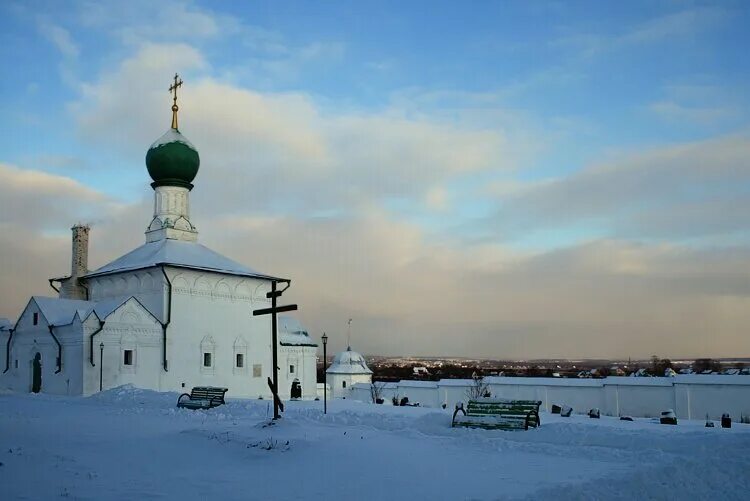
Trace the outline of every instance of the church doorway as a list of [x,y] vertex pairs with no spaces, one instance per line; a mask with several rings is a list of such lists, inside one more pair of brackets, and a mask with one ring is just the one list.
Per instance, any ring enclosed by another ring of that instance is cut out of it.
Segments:
[[33,358],[32,365],[32,386],[31,391],[34,393],[39,393],[41,389],[42,379],[42,374],[41,355],[38,351]]
[[302,390],[301,385],[298,379],[295,379],[292,383],[290,394],[291,399],[300,399],[302,396]]

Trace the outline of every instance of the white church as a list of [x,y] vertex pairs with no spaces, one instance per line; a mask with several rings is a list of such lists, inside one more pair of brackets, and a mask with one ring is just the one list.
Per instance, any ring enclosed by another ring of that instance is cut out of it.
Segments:
[[[88,395],[125,384],[160,391],[189,392],[194,385],[228,387],[228,397],[271,398],[267,378],[272,376],[272,336],[270,315],[253,317],[253,310],[271,306],[266,296],[274,281],[283,285],[286,279],[261,273],[218,254],[198,242],[198,232],[189,215],[189,197],[200,163],[198,151],[177,129],[176,81],[171,128],[148,149],[146,163],[154,194],[154,210],[145,233],[145,243],[98,269],[88,270],[89,227],[81,225],[72,227],[72,264],[70,276],[50,279],[50,284],[58,293],[58,297],[32,297],[14,323],[0,319],[0,345],[4,350],[0,368],[0,389],[22,392],[41,392],[69,395]],[[283,400],[292,396],[292,387],[306,399],[316,398],[316,345],[302,326],[291,317],[278,318],[278,361],[279,395]]]

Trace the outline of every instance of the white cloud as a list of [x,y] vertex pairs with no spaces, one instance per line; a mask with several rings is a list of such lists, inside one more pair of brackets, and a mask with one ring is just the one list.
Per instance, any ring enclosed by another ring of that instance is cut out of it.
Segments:
[[[72,105],[85,141],[119,148],[131,158],[141,158],[148,145],[163,132],[170,120],[169,101],[165,88],[160,92],[153,82],[168,82],[174,67],[186,75],[180,101],[180,128],[200,150],[203,165],[195,183],[204,194],[221,193],[221,200],[210,204],[217,213],[261,209],[280,203],[307,211],[327,210],[367,206],[385,196],[407,196],[419,200],[432,190],[455,177],[490,170],[512,170],[519,148],[508,139],[503,131],[474,128],[427,116],[410,117],[391,109],[380,112],[358,112],[323,109],[310,96],[300,93],[263,93],[217,81],[199,51],[190,46],[179,45],[147,45],[116,68],[106,72],[101,79],[85,86],[81,101]],[[117,132],[113,133],[112,124],[117,124]]]
[[60,26],[45,22],[40,24],[39,29],[56,47],[65,58],[74,59],[78,58],[80,51],[78,46],[72,39],[69,31]]
[[112,1],[80,1],[77,10],[79,22],[85,27],[100,30],[114,36],[123,44],[139,46],[145,43],[165,42],[172,43],[191,40],[197,41],[235,33],[239,28],[238,21],[231,16],[220,15],[205,9],[197,7],[193,2],[187,1],[164,0],[157,3],[146,0],[134,0],[124,2]]
[[[357,319],[353,337],[356,348],[369,353],[517,357],[647,356],[655,352],[664,356],[717,356],[740,352],[745,347],[745,327],[750,319],[750,252],[747,248],[698,250],[672,245],[637,245],[619,241],[601,241],[539,254],[512,252],[500,245],[467,245],[455,239],[432,241],[419,227],[372,208],[343,219],[238,214],[215,217],[203,210],[193,210],[193,220],[199,226],[201,242],[247,265],[292,278],[294,284],[285,297],[301,306],[299,314],[313,335],[329,332],[334,350],[343,347],[347,318]],[[150,217],[150,201],[127,206],[111,204],[105,196],[64,178],[3,165],[0,199],[9,205],[3,207],[0,237],[3,273],[0,277],[0,316],[15,317],[31,294],[53,295],[45,280],[68,271],[70,244],[66,229],[82,214],[99,214],[100,220],[91,231],[91,266],[99,266],[143,242],[143,230]],[[54,234],[45,230],[53,226],[62,230]]]
[[649,44],[669,42],[678,43],[693,39],[698,33],[716,29],[732,16],[727,9],[720,7],[692,7],[656,17],[634,25],[629,28],[618,33],[583,33],[579,32],[561,37],[550,44],[554,47],[567,47],[574,48],[581,57],[588,58],[599,56],[609,52],[634,47],[642,47]]
[[738,111],[736,108],[722,107],[693,107],[687,106],[671,101],[659,101],[648,106],[650,110],[662,118],[675,123],[683,123],[687,122],[708,125],[717,123],[738,116]]
[[[110,202],[101,194],[67,177],[22,168],[0,162],[0,223],[13,223],[37,229],[59,229],[80,220],[88,221],[96,217],[96,213],[89,210],[91,206],[106,205]],[[68,202],[74,200],[74,205]]]
[[750,185],[750,172],[746,167],[750,149],[750,139],[745,135],[734,135],[710,140],[656,148],[650,151],[614,158],[607,164],[594,166],[563,177],[529,184],[506,193],[501,201],[502,206],[491,221],[496,234],[507,238],[535,229],[564,228],[581,224],[595,224],[620,237],[664,239],[718,235],[745,231],[747,226],[742,215],[749,208],[746,195]]

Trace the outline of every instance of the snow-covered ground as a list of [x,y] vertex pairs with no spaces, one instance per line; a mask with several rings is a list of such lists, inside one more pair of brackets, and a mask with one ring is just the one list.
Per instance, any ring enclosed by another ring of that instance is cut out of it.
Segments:
[[630,422],[604,417],[600,421],[581,416],[566,418],[542,414],[542,427],[525,433],[451,428],[449,410],[379,406],[349,401],[329,402],[329,415],[322,415],[322,402],[289,402],[283,418],[269,427],[270,401],[234,401],[206,412],[175,409],[176,396],[122,387],[88,398],[41,395],[0,395],[0,499],[176,499],[518,499],[750,499],[750,425],[734,424],[732,429],[704,428],[704,422],[682,422],[677,426],[660,425],[646,418]]

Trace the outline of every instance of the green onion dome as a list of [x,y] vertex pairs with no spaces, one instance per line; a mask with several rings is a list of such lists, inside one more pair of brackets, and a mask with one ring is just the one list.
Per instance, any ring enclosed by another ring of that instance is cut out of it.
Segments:
[[164,135],[152,144],[146,155],[146,163],[149,174],[153,180],[152,187],[163,186],[174,186],[185,187],[189,189],[193,188],[192,182],[196,176],[199,169],[200,162],[199,155],[195,147],[175,128],[170,128]]

